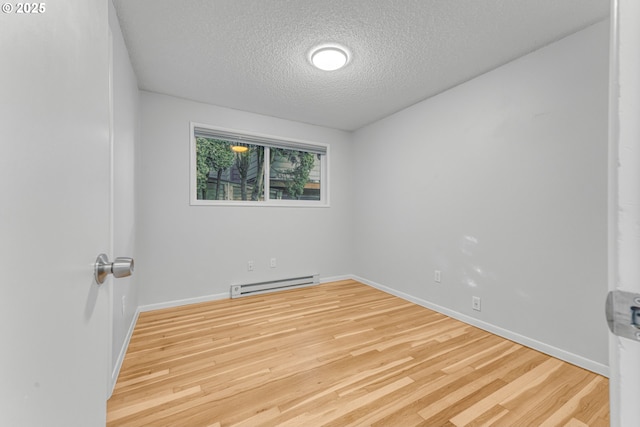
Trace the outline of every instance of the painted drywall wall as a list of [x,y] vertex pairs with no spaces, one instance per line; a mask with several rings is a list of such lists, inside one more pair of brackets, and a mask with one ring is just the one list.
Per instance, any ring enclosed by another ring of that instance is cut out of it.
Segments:
[[[607,275],[607,149],[608,23],[602,22],[439,95],[357,131],[354,135],[353,180],[354,274],[420,301],[425,301],[501,329],[587,360],[597,370],[607,370],[607,332],[603,313]],[[472,310],[472,296],[481,297],[481,312]],[[434,270],[441,270],[441,283],[434,283]]]
[[[141,92],[141,146],[137,190],[139,217],[137,228],[139,261],[136,269],[140,306],[211,296],[229,296],[229,285],[282,278],[317,272],[321,278],[343,275],[350,272],[352,253],[349,217],[352,210],[349,194],[351,158],[350,133],[190,101],[148,92]],[[208,206],[189,206],[190,121],[245,131],[330,144],[330,207],[319,208]],[[254,261],[255,269],[249,273],[246,265],[249,260]],[[271,257],[277,258],[277,268],[270,268]]]
[[[113,37],[112,70],[113,133],[112,137],[113,149],[113,200],[112,217],[113,250],[110,258],[123,256],[136,258],[135,241],[135,174],[136,148],[139,137],[139,94],[136,77],[133,71],[114,8],[109,0],[109,23]],[[132,326],[138,304],[136,284],[137,274],[131,276],[110,281],[112,300],[112,330],[111,381],[115,382],[126,349],[128,333]]]

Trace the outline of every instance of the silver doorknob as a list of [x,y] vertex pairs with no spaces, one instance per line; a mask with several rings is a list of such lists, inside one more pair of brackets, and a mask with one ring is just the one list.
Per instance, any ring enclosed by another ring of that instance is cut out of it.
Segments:
[[130,276],[134,270],[134,261],[132,258],[124,257],[119,257],[114,260],[114,262],[110,263],[107,254],[100,254],[97,258],[95,263],[94,272],[95,279],[98,284],[103,284],[108,274],[113,274],[115,278],[120,278]]

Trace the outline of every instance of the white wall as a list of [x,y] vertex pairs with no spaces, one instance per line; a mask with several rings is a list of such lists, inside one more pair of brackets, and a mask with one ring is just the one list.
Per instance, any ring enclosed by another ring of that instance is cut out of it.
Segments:
[[[607,135],[608,25],[605,21],[355,132],[353,182],[355,250],[352,271],[359,276],[417,300],[433,304],[511,336],[522,337],[528,342],[601,372],[607,372],[607,335],[603,309],[607,288]],[[471,311],[471,296],[482,297],[482,312]],[[433,279],[436,268],[442,271],[442,284],[436,284]]]
[[[140,288],[139,301],[142,306],[192,298],[228,296],[230,284],[289,277],[300,274],[319,273],[322,278],[344,275],[351,271],[353,254],[349,220],[352,207],[349,197],[351,157],[349,133],[185,100],[141,91],[141,147],[137,188],[139,203],[137,234],[138,263],[136,273]],[[190,121],[252,132],[330,144],[330,208],[247,207],[223,206],[189,206]],[[247,272],[247,260],[255,261],[255,271]],[[277,257],[277,267],[273,270],[269,266],[270,257]]]
[[[112,90],[113,102],[113,186],[113,252],[110,257],[126,256],[136,258],[135,236],[135,174],[136,148],[139,137],[139,93],[136,79],[121,32],[114,7],[109,0],[109,23],[113,38],[113,86]],[[128,333],[132,326],[138,304],[137,297],[137,273],[132,276],[111,281],[112,290],[112,337],[111,374],[112,382],[115,382],[126,348]],[[122,304],[123,296],[125,300],[125,308],[123,313]]]

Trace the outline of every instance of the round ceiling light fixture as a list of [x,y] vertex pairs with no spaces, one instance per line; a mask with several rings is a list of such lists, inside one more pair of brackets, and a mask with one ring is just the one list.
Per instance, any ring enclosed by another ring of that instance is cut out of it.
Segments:
[[332,71],[337,70],[345,66],[349,58],[347,53],[343,48],[332,46],[321,47],[312,52],[310,58],[313,65],[318,68],[325,71]]

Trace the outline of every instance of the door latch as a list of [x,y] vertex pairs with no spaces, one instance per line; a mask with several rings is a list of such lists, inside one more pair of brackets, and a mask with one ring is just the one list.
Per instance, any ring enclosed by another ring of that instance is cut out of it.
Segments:
[[635,340],[640,342],[640,294],[617,290],[608,293],[606,303],[606,316],[609,329],[615,335]]

